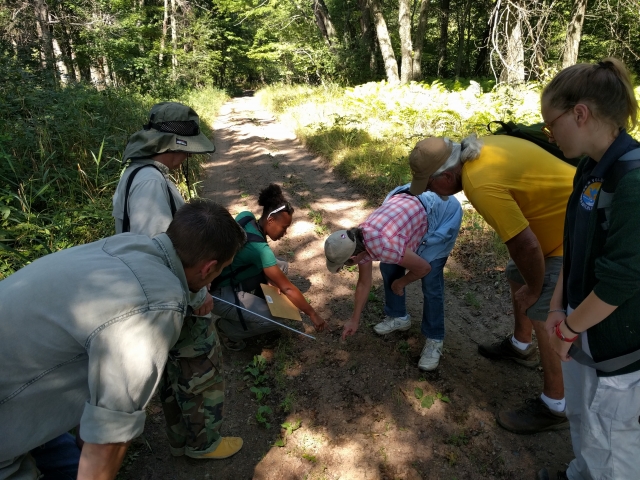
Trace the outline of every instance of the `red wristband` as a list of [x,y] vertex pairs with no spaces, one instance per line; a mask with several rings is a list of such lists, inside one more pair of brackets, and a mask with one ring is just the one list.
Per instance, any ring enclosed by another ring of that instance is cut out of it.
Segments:
[[560,329],[560,323],[555,326],[555,332],[556,336],[562,340],[562,341],[570,343],[574,342],[578,337],[578,335],[572,338],[568,338],[564,336]]

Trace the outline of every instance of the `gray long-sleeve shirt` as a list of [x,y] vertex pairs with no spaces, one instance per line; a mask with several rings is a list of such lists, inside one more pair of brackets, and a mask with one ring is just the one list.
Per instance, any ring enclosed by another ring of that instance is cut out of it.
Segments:
[[[130,188],[127,208],[130,221],[130,232],[151,237],[166,231],[173,218],[169,195],[170,191],[177,210],[186,203],[174,183],[167,178],[169,169],[162,163],[149,159],[132,161],[123,174],[114,193],[112,214],[115,220],[115,227],[116,233],[122,233],[123,229],[124,209],[126,186],[129,176],[137,169],[148,164],[154,164],[162,173],[154,168],[146,167],[139,171],[134,178]],[[204,288],[198,292],[191,294],[189,304],[194,310],[200,307],[204,301],[208,290]]]
[[145,419],[145,408],[159,381],[171,346],[177,341],[186,311],[189,291],[183,267],[168,237],[163,233],[152,239],[144,235],[123,234],[42,257],[0,282],[0,462],[21,455],[81,423],[81,438],[88,442],[102,444],[128,441],[142,433]]

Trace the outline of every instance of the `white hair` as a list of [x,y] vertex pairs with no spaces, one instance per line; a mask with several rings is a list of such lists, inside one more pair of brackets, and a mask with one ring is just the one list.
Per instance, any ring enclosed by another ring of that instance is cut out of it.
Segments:
[[440,175],[446,171],[454,168],[461,164],[463,164],[470,160],[476,159],[480,154],[482,147],[482,142],[477,138],[476,134],[472,134],[461,141],[461,143],[452,142],[449,138],[444,138],[445,143],[452,146],[452,152],[449,157],[445,162],[432,176],[433,177]]

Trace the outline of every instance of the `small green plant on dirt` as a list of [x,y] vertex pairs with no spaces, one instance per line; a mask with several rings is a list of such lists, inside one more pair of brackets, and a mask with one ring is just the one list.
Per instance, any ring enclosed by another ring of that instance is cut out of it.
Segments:
[[297,420],[293,422],[286,422],[282,424],[281,423],[281,427],[285,429],[285,431],[286,435],[290,435],[301,427],[301,420]]
[[410,347],[407,341],[401,340],[403,341],[398,342],[397,346],[397,350],[403,355],[406,356],[408,355],[410,351]]
[[268,380],[268,376],[264,373],[267,367],[266,359],[260,355],[255,355],[251,363],[246,367],[244,371],[247,375],[244,376],[244,380],[252,383],[254,387],[260,386]]
[[464,432],[462,432],[458,434],[453,434],[444,442],[447,444],[453,445],[457,447],[460,447],[465,446],[469,443],[470,439]]
[[267,395],[271,393],[271,391],[269,387],[255,387],[255,386],[250,388],[250,391],[254,393],[256,396],[256,400],[260,403],[261,403],[265,400]]
[[265,405],[260,405],[256,413],[255,417],[259,425],[260,425],[267,429],[271,429],[271,425],[268,420],[267,416],[272,414],[271,408]]
[[430,409],[436,401],[434,400],[439,400],[445,403],[449,403],[450,399],[439,392],[434,395],[425,395],[423,390],[417,386],[414,390],[414,394],[416,398],[421,401],[421,406],[424,408]]
[[328,227],[324,223],[323,218],[321,212],[310,209],[307,215],[312,220],[315,225],[315,232],[320,236],[328,233],[329,231]]
[[292,409],[295,399],[295,395],[292,393],[288,393],[285,397],[280,404],[280,407],[284,413],[289,413]]
[[279,167],[280,162],[278,161],[274,161],[273,163],[272,161],[272,166],[274,169],[278,169]]
[[465,302],[468,306],[478,310],[480,309],[482,305],[480,300],[479,300],[474,292],[470,291],[469,291],[465,294],[464,298]]
[[316,456],[308,453],[303,453],[301,457],[315,464],[316,462],[317,464],[317,460]]

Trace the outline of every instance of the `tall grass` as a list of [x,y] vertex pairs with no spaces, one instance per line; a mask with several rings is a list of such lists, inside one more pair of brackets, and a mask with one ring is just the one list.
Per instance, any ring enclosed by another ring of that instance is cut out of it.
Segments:
[[[42,255],[75,245],[92,241],[113,234],[113,220],[111,216],[111,199],[122,170],[120,159],[129,135],[146,123],[150,106],[161,100],[150,94],[141,95],[118,89],[99,91],[88,85],[78,84],[58,88],[4,60],[0,66],[5,81],[0,84],[0,190],[0,279]],[[187,92],[180,100],[203,112],[204,128],[214,118],[216,110],[226,98],[224,92],[213,89],[197,92]]]
[[370,83],[351,88],[341,88],[333,85],[316,87],[279,85],[267,87],[257,92],[261,102],[284,121],[294,128],[299,138],[312,150],[323,155],[336,167],[338,172],[377,201],[393,187],[409,180],[410,174],[406,158],[418,139],[435,134],[459,139],[471,133],[486,134],[486,124],[493,120],[508,120],[530,123],[541,121],[539,114],[539,92],[537,83],[517,89],[504,86],[485,92],[482,85],[473,81],[451,85],[451,90],[439,81],[428,84],[390,85],[385,82]]

